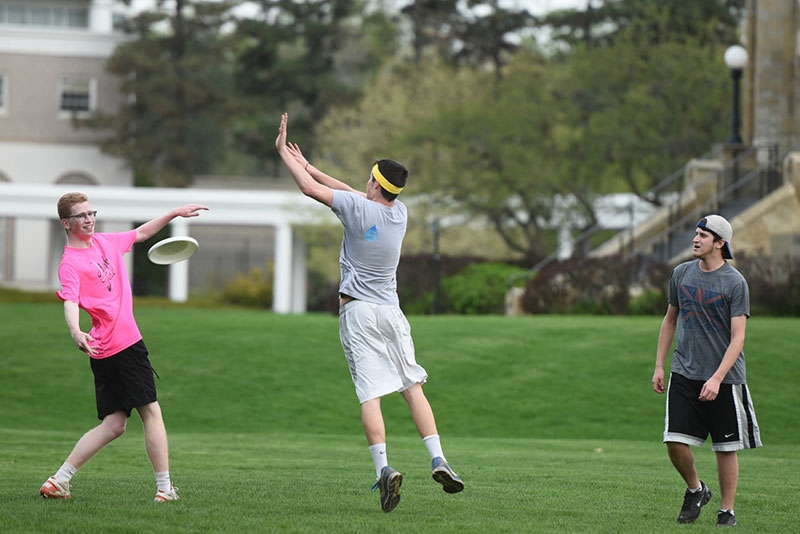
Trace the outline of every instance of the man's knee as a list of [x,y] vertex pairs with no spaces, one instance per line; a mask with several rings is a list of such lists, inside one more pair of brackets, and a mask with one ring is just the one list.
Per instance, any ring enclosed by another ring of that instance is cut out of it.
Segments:
[[114,439],[120,436],[125,432],[127,423],[127,417],[125,413],[120,411],[108,415],[102,420],[102,425],[107,431],[113,435]]

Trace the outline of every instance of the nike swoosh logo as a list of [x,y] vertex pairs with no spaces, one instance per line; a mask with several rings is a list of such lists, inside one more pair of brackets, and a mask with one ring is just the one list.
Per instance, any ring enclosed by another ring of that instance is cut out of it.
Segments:
[[735,433],[730,433],[732,434],[726,434],[725,433],[724,438],[726,438],[726,439],[735,435]]

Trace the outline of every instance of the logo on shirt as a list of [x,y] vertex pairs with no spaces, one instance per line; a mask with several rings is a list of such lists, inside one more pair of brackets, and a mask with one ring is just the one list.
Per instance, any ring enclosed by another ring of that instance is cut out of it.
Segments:
[[728,329],[722,319],[721,309],[715,312],[714,308],[721,308],[725,306],[724,295],[720,293],[695,286],[681,285],[679,299],[680,308],[683,326],[688,329],[695,330],[713,329],[719,331]]
[[367,242],[373,242],[377,240],[378,236],[378,230],[376,226],[377,225],[374,225],[366,231],[364,235]]
[[97,271],[97,276],[101,283],[106,286],[106,288],[110,293],[112,290],[112,285],[111,281],[115,276],[116,273],[114,272],[108,259],[103,257],[101,265],[93,261],[89,263],[96,267]]

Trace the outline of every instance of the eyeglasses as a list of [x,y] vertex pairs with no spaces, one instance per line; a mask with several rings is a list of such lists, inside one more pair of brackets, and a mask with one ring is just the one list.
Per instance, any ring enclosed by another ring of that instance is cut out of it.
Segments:
[[86,212],[72,215],[65,217],[65,219],[77,218],[78,219],[85,220],[89,218],[89,217],[96,218],[97,212],[98,211],[90,211]]

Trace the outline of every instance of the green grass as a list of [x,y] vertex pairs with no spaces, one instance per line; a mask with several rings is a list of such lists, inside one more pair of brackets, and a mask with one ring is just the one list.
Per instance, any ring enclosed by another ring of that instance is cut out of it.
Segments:
[[[74,477],[72,501],[45,501],[36,494],[43,480],[57,469],[81,434],[96,423],[91,372],[85,356],[73,347],[58,303],[21,302],[0,304],[2,358],[0,427],[0,529],[4,532],[636,532],[716,532],[714,518],[719,499],[714,458],[709,446],[695,450],[700,473],[716,494],[696,524],[684,527],[674,522],[684,491],[661,443],[664,397],[652,392],[650,384],[660,318],[542,316],[517,317],[410,317],[419,359],[431,375],[425,389],[435,411],[446,455],[468,485],[462,494],[447,495],[430,478],[429,459],[398,394],[384,399],[390,463],[405,474],[401,504],[390,514],[381,513],[377,496],[367,490],[375,475],[361,428],[358,405],[338,341],[337,318],[330,315],[280,316],[258,311],[139,304],[136,315],[160,378],[157,384],[170,439],[171,471],[183,499],[167,505],[153,505],[154,479],[144,451],[139,417],[132,416],[126,433],[95,457]],[[749,376],[765,447],[740,454],[741,476],[736,508],[740,532],[794,532],[800,518],[800,431],[796,381],[800,375],[798,319],[750,319],[746,347]]]

